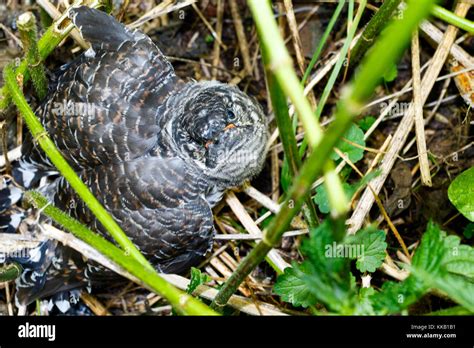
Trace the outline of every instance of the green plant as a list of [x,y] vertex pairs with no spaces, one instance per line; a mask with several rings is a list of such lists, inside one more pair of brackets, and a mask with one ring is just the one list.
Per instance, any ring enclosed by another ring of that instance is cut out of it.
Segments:
[[453,205],[470,221],[474,221],[474,166],[462,173],[456,177],[450,185],[448,189],[448,196]]
[[[382,263],[386,253],[385,233],[370,227],[360,231],[355,235],[347,237],[343,243],[336,245],[331,232],[332,225],[327,221],[318,228],[312,231],[309,238],[303,242],[302,250],[307,258],[302,264],[294,264],[292,269],[288,269],[279,277],[273,289],[282,299],[296,306],[313,306],[318,303],[324,304],[329,311],[339,314],[348,315],[360,314],[371,315],[376,314],[380,315],[400,313],[414,304],[424,295],[435,290],[446,295],[470,312],[474,312],[474,299],[472,295],[474,288],[474,248],[461,244],[458,236],[448,236],[436,225],[430,222],[419,246],[416,250],[411,265],[405,265],[412,272],[407,279],[401,282],[386,281],[380,290],[372,288],[360,288],[354,281],[355,277],[351,274],[350,267],[352,260],[356,260],[356,268],[363,273],[373,273]],[[361,254],[356,255],[351,247],[357,246]],[[352,251],[353,255],[347,254]]]

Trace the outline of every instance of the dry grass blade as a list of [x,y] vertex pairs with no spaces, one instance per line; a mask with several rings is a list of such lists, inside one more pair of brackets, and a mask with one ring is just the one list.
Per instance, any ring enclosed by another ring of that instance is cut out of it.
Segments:
[[417,142],[418,158],[420,166],[421,178],[422,184],[426,186],[432,186],[426,143],[424,126],[423,109],[421,93],[420,60],[420,53],[418,31],[413,33],[412,44],[412,60],[413,82],[413,99],[415,119],[415,126]]
[[[46,0],[36,0],[37,4],[47,12],[50,17],[54,20],[55,20],[59,19],[62,15],[62,14],[50,1]],[[83,39],[78,30],[74,28],[70,33],[71,37],[75,40],[75,42],[79,44],[82,48],[87,49],[89,48],[89,44]]]
[[234,25],[236,32],[240,50],[241,52],[245,71],[248,75],[252,75],[252,65],[249,50],[249,46],[240,14],[236,0],[229,0],[230,7]]
[[[214,41],[213,55],[213,59],[212,63],[213,67],[219,66],[220,60],[220,53],[221,47],[219,42],[222,42],[223,16],[224,18],[224,0],[217,0],[217,20],[215,33],[217,34],[215,43]],[[216,68],[213,68],[211,73],[212,79],[216,79],[218,71]]]
[[183,8],[193,4],[198,0],[187,0],[176,3],[174,0],[168,0],[162,2],[146,13],[138,19],[127,26],[130,28],[135,28],[139,27],[145,23],[156,18]]
[[[250,216],[245,209],[245,208],[233,192],[229,191],[226,195],[226,201],[229,206],[242,224],[246,229],[248,233],[254,236],[258,237],[262,237],[263,233]],[[290,266],[278,253],[274,248],[273,250],[268,253],[268,257],[275,266],[281,271]]]

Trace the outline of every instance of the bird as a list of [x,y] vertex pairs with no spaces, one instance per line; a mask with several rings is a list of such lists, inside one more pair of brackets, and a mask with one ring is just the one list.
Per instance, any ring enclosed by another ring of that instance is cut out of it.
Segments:
[[[226,190],[239,186],[258,175],[264,166],[268,133],[266,116],[258,102],[234,86],[216,81],[198,81],[178,77],[171,64],[148,36],[137,29],[131,30],[107,13],[84,6],[70,8],[68,16],[91,47],[73,61],[61,67],[50,85],[49,93],[36,112],[42,124],[56,146],[79,176],[125,232],[128,237],[150,262],[158,272],[183,274],[201,261],[211,248],[215,232],[212,209],[222,198]],[[112,241],[106,230],[63,177],[57,177],[43,191],[53,204]],[[31,139],[24,142],[22,150],[24,154],[14,172],[15,179],[26,188],[36,185],[43,174],[54,172],[54,168],[39,146]],[[54,292],[47,289],[50,278],[42,265],[40,274],[23,278],[23,289],[36,288],[34,294],[24,291],[22,304],[31,303],[38,296]],[[57,247],[57,243],[50,243],[44,248],[50,251]],[[56,279],[54,290],[61,290]]]

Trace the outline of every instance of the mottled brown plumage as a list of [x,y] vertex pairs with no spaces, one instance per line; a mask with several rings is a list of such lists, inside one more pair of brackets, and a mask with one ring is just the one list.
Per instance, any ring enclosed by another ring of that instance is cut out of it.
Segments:
[[[186,271],[200,259],[212,246],[213,227],[212,206],[218,202],[227,188],[239,185],[259,172],[264,162],[267,133],[264,115],[259,105],[235,87],[216,82],[184,81],[176,76],[171,65],[148,37],[139,31],[130,31],[106,13],[80,6],[70,11],[70,16],[91,48],[75,61],[62,68],[47,99],[38,111],[41,121],[64,156],[137,246],[160,272],[179,273]],[[63,178],[43,189],[55,203],[83,222],[107,235],[104,229]],[[41,151],[30,144],[24,147],[29,154],[23,160],[23,168],[41,168],[47,171],[49,163]]]

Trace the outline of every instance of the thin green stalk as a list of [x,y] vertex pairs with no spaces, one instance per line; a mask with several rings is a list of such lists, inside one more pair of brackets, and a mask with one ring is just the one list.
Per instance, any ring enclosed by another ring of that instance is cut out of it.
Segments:
[[[314,116],[309,102],[304,95],[304,90],[293,68],[292,60],[287,50],[283,39],[279,34],[279,30],[277,25],[273,18],[273,14],[270,4],[266,1],[248,0],[248,4],[253,14],[254,19],[263,49],[269,53],[266,68],[270,73],[274,75],[280,87],[293,103],[296,111],[302,121],[305,131],[305,136],[312,148],[321,140],[323,133],[318,121]],[[337,198],[338,200],[347,201],[345,195]],[[343,187],[339,179],[337,185]],[[340,192],[339,189],[334,192]]]
[[[222,308],[244,279],[261,261],[269,250],[280,242],[281,237],[301,207],[304,198],[311,188],[312,184],[321,172],[324,166],[328,160],[333,148],[350,126],[353,119],[362,109],[363,105],[371,95],[385,72],[385,67],[397,63],[411,38],[412,31],[418,26],[419,22],[429,14],[435,0],[410,0],[402,20],[390,23],[384,36],[379,39],[370,53],[364,60],[356,77],[343,92],[341,101],[338,105],[334,121],[328,129],[324,137],[317,145],[302,167],[300,173],[290,191],[289,197],[279,212],[272,221],[265,232],[263,240],[243,259],[236,270],[222,287],[210,307]],[[261,21],[256,21],[257,25],[261,25]],[[259,12],[258,16],[265,15]],[[257,13],[253,11],[254,18]]]
[[21,265],[15,262],[11,262],[4,265],[0,267],[0,283],[2,282],[6,282],[11,281],[19,277],[22,273],[23,269]]
[[[337,62],[333,69],[329,79],[324,89],[318,104],[315,114],[315,118],[319,121],[323,109],[339,75],[344,63],[351,44],[354,37],[366,5],[366,0],[362,0],[359,5],[356,16],[352,22],[352,14],[354,4],[352,0],[349,4],[349,11],[348,16],[350,25],[348,29],[347,37]],[[337,218],[343,216],[347,213],[349,206],[339,178],[335,172],[331,172],[330,168],[335,169],[333,165],[327,164],[324,173],[325,183],[331,208],[331,213],[334,218]],[[300,156],[306,151],[307,145],[306,138],[299,149]]]
[[388,22],[393,15],[397,8],[401,2],[401,0],[385,0],[379,9],[371,19],[364,30],[360,38],[354,47],[351,51],[350,67],[352,67],[357,65],[367,51],[373,44],[375,39]]
[[143,267],[142,263],[128,256],[128,254],[111,243],[104,238],[90,230],[79,222],[49,203],[47,199],[37,192],[29,191],[26,195],[27,199],[45,214],[72,233],[77,237],[93,247],[109,259],[123,268],[143,282],[148,287],[167,299],[176,311],[184,315],[216,315],[216,313],[203,303],[184,292],[171,285],[158,275],[154,269],[150,269]]
[[444,21],[449,24],[453,25],[472,34],[474,33],[474,22],[462,17],[457,16],[456,14],[440,6],[437,5],[433,7],[432,15]]
[[366,5],[367,0],[361,0],[357,11],[356,16],[350,27],[347,37],[341,50],[339,58],[334,67],[329,78],[328,82],[325,87],[322,94],[315,113],[317,119],[319,120],[321,116],[323,108],[326,104],[327,100],[333,89],[334,85],[346,59],[347,54],[354,37]]
[[326,43],[329,36],[332,31],[337,20],[345,4],[346,0],[339,0],[339,3],[334,12],[322,37],[314,54],[313,55],[311,60],[306,70],[301,82],[304,87],[310,75],[312,70],[316,63],[319,59],[321,53]]
[[48,89],[48,85],[42,61],[38,50],[37,41],[37,31],[36,20],[34,16],[31,12],[24,12],[18,19],[17,23],[20,34],[21,41],[22,41],[26,59],[28,63],[28,70],[32,79],[33,85],[40,100],[45,99]]
[[[68,26],[59,31],[54,28],[60,23],[56,20],[48,29],[38,42],[38,51],[42,61],[44,61],[49,55],[66,37],[72,29],[72,26]],[[11,104],[11,96],[7,86],[5,84],[0,90],[0,111],[5,109]],[[16,69],[15,71],[17,75],[19,74],[23,75],[23,83],[25,83],[31,78],[28,69],[28,59],[24,58]],[[76,3],[81,3],[88,4],[89,7],[94,8],[100,8],[109,2],[109,0],[83,0]]]
[[[291,177],[294,178],[297,174],[301,165],[301,159],[298,151],[296,138],[292,126],[291,120],[289,114],[285,95],[281,89],[274,76],[270,71],[266,70],[267,79],[275,118],[284,150],[285,158],[288,162],[288,166]],[[306,219],[310,227],[318,226],[318,219],[314,203],[310,196],[308,195],[306,202],[307,209],[304,210]],[[267,49],[262,46],[262,55],[265,66],[269,59]]]
[[143,263],[144,267],[153,268],[128,238],[121,228],[98,201],[79,177],[69,165],[49,137],[40,122],[32,111],[18,85],[17,80],[20,75],[15,73],[11,65],[8,65],[4,71],[4,77],[6,85],[10,92],[13,101],[24,118],[33,137],[39,144],[51,161],[81,198],[87,205],[99,221],[123,249],[128,251],[136,260]]

